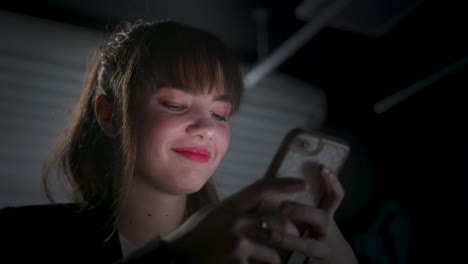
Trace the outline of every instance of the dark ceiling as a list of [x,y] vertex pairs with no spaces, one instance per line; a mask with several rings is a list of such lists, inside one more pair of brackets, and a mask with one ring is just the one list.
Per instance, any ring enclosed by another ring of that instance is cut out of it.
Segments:
[[[372,115],[372,105],[389,95],[433,74],[467,55],[467,42],[465,38],[468,22],[461,1],[371,0],[354,0],[355,5],[328,27],[326,27],[282,65],[279,70],[290,74],[326,90],[332,102],[342,107],[334,109],[340,113],[342,108],[352,108],[362,114]],[[106,30],[120,20],[142,18],[153,19],[170,17],[206,28],[220,35],[239,55],[245,61],[256,63],[256,33],[253,15],[255,8],[265,8],[269,14],[268,25],[268,36],[270,51],[275,49],[306,23],[295,16],[295,9],[302,1],[297,0],[285,1],[214,1],[210,0],[198,1],[99,1],[53,0],[51,1],[32,1],[28,5],[18,1],[11,1],[5,5],[7,10],[64,22],[100,30]],[[398,17],[389,28],[378,34],[365,34],[371,30],[367,28],[378,22],[394,19]],[[409,6],[413,6],[409,11],[404,9]],[[354,101],[348,106],[350,97]],[[466,66],[462,71],[466,73]]]

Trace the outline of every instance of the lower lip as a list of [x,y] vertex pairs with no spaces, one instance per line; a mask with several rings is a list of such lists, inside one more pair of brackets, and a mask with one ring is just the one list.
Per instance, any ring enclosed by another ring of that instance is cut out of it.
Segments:
[[209,161],[209,156],[201,154],[188,151],[178,151],[174,150],[174,152],[186,158],[199,163],[205,163]]

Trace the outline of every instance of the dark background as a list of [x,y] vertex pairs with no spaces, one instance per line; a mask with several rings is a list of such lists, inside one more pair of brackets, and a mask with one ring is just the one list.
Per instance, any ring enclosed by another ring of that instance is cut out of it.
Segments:
[[[365,174],[369,182],[348,182],[348,203],[353,203],[353,195],[359,196],[359,187],[373,188],[372,195],[342,214],[341,225],[347,236],[351,237],[368,226],[383,200],[397,200],[412,222],[410,251],[412,263],[430,259],[447,263],[464,256],[466,244],[466,216],[468,197],[467,166],[468,162],[466,116],[468,78],[467,53],[468,13],[462,1],[423,1],[383,34],[372,35],[341,29],[337,27],[326,27],[277,69],[321,88],[328,95],[329,111],[323,130],[349,140],[358,150],[353,155],[344,172],[350,174]],[[155,8],[151,1],[134,1],[125,17],[125,1],[30,1],[6,1],[2,4],[6,10],[106,31],[123,18],[151,18],[151,8]],[[306,23],[294,17],[294,9],[301,1],[241,1],[236,5],[239,19],[250,18],[254,9],[261,7],[269,12],[268,37],[271,50],[279,46]],[[442,78],[426,85],[424,89],[388,111],[381,114],[373,112],[373,104],[432,75],[465,57],[465,64]],[[232,37],[222,36],[242,61],[253,63],[257,62],[255,28],[237,28]],[[208,12],[217,12],[206,6]],[[188,7],[180,4],[181,11]],[[362,9],[357,15],[366,14]],[[393,1],[400,4],[406,1]]]

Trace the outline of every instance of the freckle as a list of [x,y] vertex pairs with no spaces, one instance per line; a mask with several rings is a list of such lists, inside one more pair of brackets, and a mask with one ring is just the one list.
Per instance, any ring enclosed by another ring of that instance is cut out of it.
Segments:
[[148,213],[148,216],[152,216],[151,213]]
[[165,214],[166,218],[168,215],[169,214]]
[[129,224],[133,224],[133,223],[130,219]]

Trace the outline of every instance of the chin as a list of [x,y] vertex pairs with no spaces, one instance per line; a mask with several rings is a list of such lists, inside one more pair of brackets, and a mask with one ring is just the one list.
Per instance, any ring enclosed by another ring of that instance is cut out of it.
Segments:
[[177,178],[177,180],[172,183],[172,187],[171,189],[175,192],[179,194],[184,194],[186,195],[191,194],[197,192],[202,189],[202,188],[206,183],[209,179],[209,177],[207,177],[198,173],[189,173],[184,177]]
[[202,188],[204,184],[193,184],[189,185],[185,183],[186,184],[176,184],[178,183],[174,184],[169,188],[167,188],[171,190],[167,190],[165,191],[174,195],[187,195],[192,194],[198,192]]

